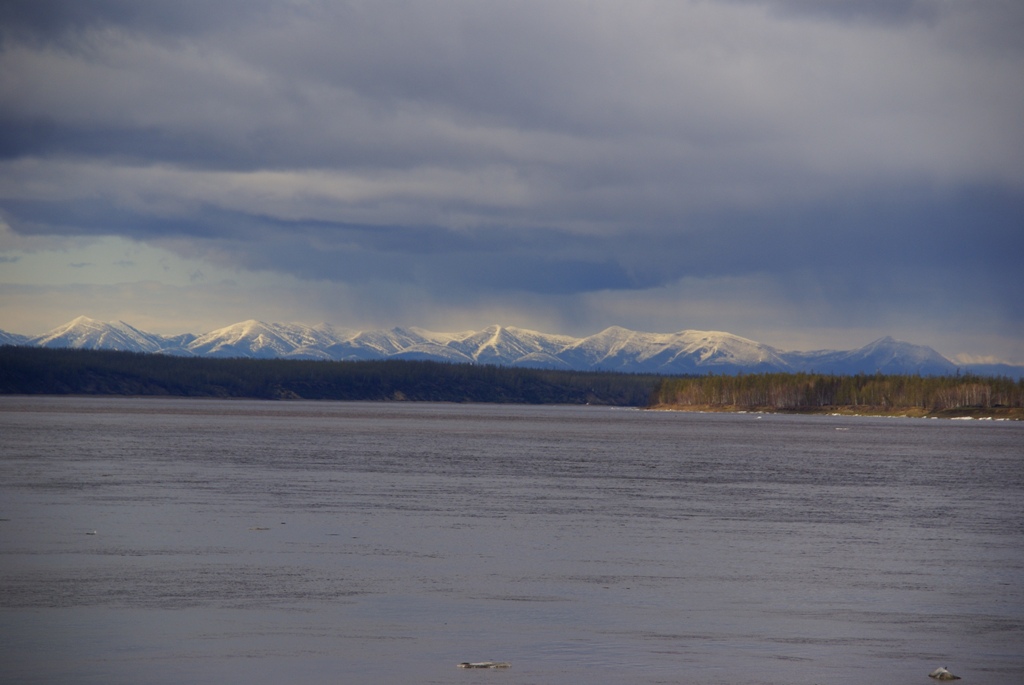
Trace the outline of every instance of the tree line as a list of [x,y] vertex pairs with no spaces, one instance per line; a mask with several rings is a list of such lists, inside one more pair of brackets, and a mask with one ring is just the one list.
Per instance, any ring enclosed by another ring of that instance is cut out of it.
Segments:
[[354,400],[391,400],[544,404],[592,404],[647,407],[661,378],[651,375],[636,375],[607,372],[583,372],[407,360],[335,361],[229,358],[197,358],[115,351],[0,346],[0,394],[92,394],[279,399]]
[[226,358],[196,358],[128,352],[0,346],[0,394],[62,394],[337,400],[471,402],[539,404],[595,404],[615,406],[787,411],[823,411],[832,408],[867,409],[884,413],[911,408],[921,415],[967,408],[992,411],[1007,409],[1023,417],[1024,380],[970,375],[938,376],[864,374],[843,376],[806,373],[772,373],[737,375],[678,376],[542,369],[405,360],[344,361]]
[[767,373],[735,376],[710,376],[664,379],[657,390],[655,403],[667,406],[785,410],[794,411],[840,407],[888,409],[917,408],[928,414],[962,408],[1021,408],[1024,397],[1024,379],[1017,381],[1004,377],[987,377],[971,375],[938,376],[863,374],[842,376],[806,373]]

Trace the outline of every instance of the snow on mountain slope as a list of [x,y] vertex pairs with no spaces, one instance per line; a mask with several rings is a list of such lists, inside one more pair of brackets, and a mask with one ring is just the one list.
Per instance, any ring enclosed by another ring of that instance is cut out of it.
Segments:
[[[824,350],[808,352],[787,352],[725,332],[685,330],[674,333],[640,332],[614,326],[583,339],[497,325],[478,331],[445,333],[416,328],[399,328],[361,331],[320,324],[313,326],[244,321],[201,335],[160,336],[141,331],[123,322],[105,323],[81,317],[36,338],[13,337],[29,345],[120,350],[201,356],[329,360],[420,359],[460,363],[478,363],[574,370],[603,370],[664,374],[802,371],[843,374],[866,373],[915,373],[935,375],[956,373],[957,366],[929,347],[882,338],[855,350]],[[1024,376],[1023,368],[1007,366],[1010,375]]]
[[333,358],[325,351],[316,347],[307,345],[302,345],[283,355],[284,358],[302,360],[333,361]]
[[187,347],[198,337],[193,334],[180,334],[172,336],[158,336],[162,346],[159,353],[178,356],[195,356]]
[[410,346],[389,356],[388,358],[415,360],[441,361],[453,363],[476,363],[473,358],[453,348],[433,342],[425,342]]
[[0,345],[8,345],[17,346],[28,345],[30,340],[30,336],[15,334],[0,330]]
[[713,331],[683,331],[674,335],[674,339],[665,349],[674,353],[663,366],[684,362],[691,363],[698,369],[709,367],[724,367],[728,366],[748,368],[752,370],[788,370],[788,365],[777,350],[769,346],[725,332]]
[[623,369],[633,360],[645,353],[650,353],[652,349],[663,349],[671,339],[671,334],[657,334],[632,331],[618,326],[613,326],[593,335],[580,339],[566,348],[559,356],[575,368],[582,366],[613,370]]
[[[387,358],[401,353],[414,347],[434,342],[414,328],[398,328],[363,331],[335,328],[324,325],[320,330],[325,333],[330,332],[333,336],[329,343],[320,347],[332,360],[349,361],[370,360]],[[448,356],[441,350],[435,357],[440,360]]]
[[387,330],[375,330],[359,332],[345,341],[355,348],[367,348],[376,352],[381,356],[388,356],[402,351],[412,346],[432,342],[415,330],[395,327]]
[[724,372],[740,368],[754,370],[784,370],[789,366],[774,348],[724,332],[686,330],[669,334],[638,332],[618,327],[611,327],[593,336],[582,339],[568,349],[561,357],[571,364],[587,364],[596,368],[635,372],[678,373],[693,373],[715,367]]
[[153,334],[145,333],[121,321],[110,323],[96,321],[84,316],[80,316],[72,321],[56,328],[43,335],[29,340],[30,344],[42,347],[60,348],[64,347],[82,349],[101,349],[140,352],[159,352],[164,346],[163,339]]
[[873,364],[884,373],[909,373],[913,372],[928,373],[949,373],[955,371],[956,366],[929,347],[917,345],[895,340],[891,337],[887,336],[871,343],[856,351],[855,356],[864,362]]
[[460,338],[452,338],[447,345],[461,352],[478,363],[497,364],[516,364],[519,360],[531,355],[555,355],[575,340],[567,336],[548,335],[530,330],[494,325],[479,332],[471,332]]
[[219,329],[197,337],[187,348],[196,355],[218,357],[248,357],[269,358],[285,356],[302,346],[284,332],[284,327],[279,325],[272,326],[256,320],[248,320]]
[[542,369],[571,370],[575,370],[566,361],[553,354],[542,352],[535,352],[523,356],[510,364],[514,366]]
[[807,352],[788,352],[783,355],[795,370],[842,374],[871,373],[939,375],[955,373],[957,366],[931,348],[895,340],[887,336],[854,350],[842,351],[826,350]]
[[287,324],[267,323],[255,320],[249,320],[219,329],[197,337],[187,346],[188,351],[200,356],[269,358],[280,357],[311,359],[333,359],[327,348],[337,342],[338,336],[346,334],[345,329],[336,329],[326,324],[321,324],[312,327],[299,324]]

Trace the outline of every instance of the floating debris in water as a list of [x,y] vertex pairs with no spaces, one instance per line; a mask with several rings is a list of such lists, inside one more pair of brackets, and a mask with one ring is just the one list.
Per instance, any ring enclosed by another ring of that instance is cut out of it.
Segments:
[[510,668],[511,664],[507,662],[483,661],[485,662],[463,662],[458,664],[458,668],[468,668],[493,669]]
[[936,669],[929,674],[929,677],[939,680],[957,680],[962,678],[953,674],[945,667],[941,667]]
[[86,532],[86,535],[97,535],[97,531],[95,530],[90,531]]

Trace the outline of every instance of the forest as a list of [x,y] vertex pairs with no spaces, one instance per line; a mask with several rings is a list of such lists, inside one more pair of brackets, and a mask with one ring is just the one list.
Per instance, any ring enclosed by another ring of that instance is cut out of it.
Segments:
[[968,414],[972,412],[1020,417],[1024,392],[1024,380],[969,375],[937,376],[864,374],[844,376],[803,373],[788,374],[769,373],[734,376],[711,376],[664,379],[658,388],[654,402],[657,406],[703,408],[714,410],[820,411],[843,409],[863,413],[920,415]]
[[843,376],[806,373],[773,373],[740,375],[670,376],[554,370],[403,360],[353,361],[314,361],[277,359],[197,358],[127,352],[0,346],[0,394],[102,395],[337,400],[471,402],[538,404],[583,404],[708,411],[829,412],[921,416],[993,416],[1024,419],[1024,380],[968,375],[936,376],[866,374]]
[[646,407],[661,379],[657,376],[594,372],[580,372],[404,360],[354,361],[323,361],[229,358],[197,358],[128,352],[0,346],[0,394],[111,394],[115,395],[337,400],[389,400],[547,404],[593,404]]

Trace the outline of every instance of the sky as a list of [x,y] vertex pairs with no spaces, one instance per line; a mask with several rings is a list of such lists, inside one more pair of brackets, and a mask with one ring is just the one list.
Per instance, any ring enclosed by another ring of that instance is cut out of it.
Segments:
[[929,346],[958,361],[1024,361],[1024,4],[1017,0],[435,0],[415,2],[384,0],[6,0],[0,6],[0,330],[35,336],[81,315],[161,333],[201,333],[247,319],[366,328],[417,326],[437,331],[480,329],[492,323],[583,337],[615,325],[648,332],[718,329],[788,350],[851,349],[886,335]]

